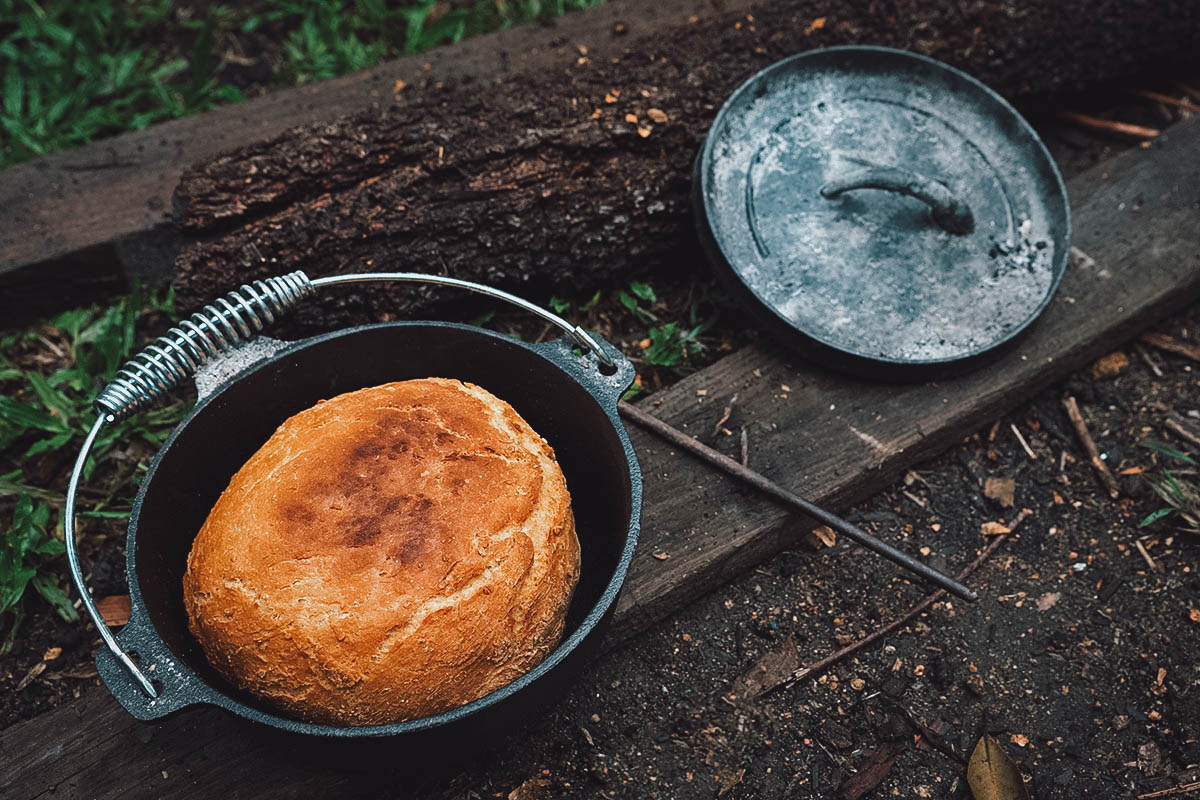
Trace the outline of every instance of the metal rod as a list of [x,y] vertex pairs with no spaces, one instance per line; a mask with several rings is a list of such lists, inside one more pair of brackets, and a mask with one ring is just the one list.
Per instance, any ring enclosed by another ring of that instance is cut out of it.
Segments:
[[853,524],[818,507],[778,485],[765,477],[635,406],[622,401],[619,405],[619,412],[623,417],[657,434],[663,438],[781,502],[813,518],[930,582],[972,603],[979,598],[975,591],[907,554],[869,534]]
[[98,417],[87,435],[76,461],[68,485],[63,516],[65,549],[69,570],[84,607],[109,650],[125,667],[149,697],[155,698],[159,695],[152,683],[118,644],[97,608],[85,583],[75,544],[75,509],[78,486],[88,455],[100,431],[113,418],[103,415]]

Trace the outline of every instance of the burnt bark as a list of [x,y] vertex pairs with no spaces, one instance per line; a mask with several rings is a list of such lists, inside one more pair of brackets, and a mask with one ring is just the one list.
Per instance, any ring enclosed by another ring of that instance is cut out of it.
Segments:
[[[175,219],[185,235],[176,287],[181,308],[190,309],[247,280],[303,268],[311,276],[357,271],[402,270],[455,275],[534,295],[549,291],[574,293],[614,282],[636,272],[691,265],[700,259],[690,213],[692,160],[717,109],[733,89],[755,71],[781,58],[808,49],[848,43],[878,44],[914,50],[959,66],[1028,108],[1060,95],[1142,72],[1192,63],[1200,12],[1194,1],[1104,0],[1097,2],[960,2],[956,0],[850,0],[831,7],[787,0],[702,19],[637,38],[614,38],[561,71],[528,73],[465,86],[422,85],[403,88],[394,105],[305,127],[197,165],[185,173],[176,193]],[[379,287],[306,310],[301,327],[428,311],[436,295],[420,289]]]

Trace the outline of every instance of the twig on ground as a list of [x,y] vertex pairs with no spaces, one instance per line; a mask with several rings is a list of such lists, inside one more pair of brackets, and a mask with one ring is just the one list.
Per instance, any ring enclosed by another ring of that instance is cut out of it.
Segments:
[[1166,420],[1165,425],[1171,430],[1186,440],[1196,445],[1200,445],[1200,437],[1190,430],[1182,423],[1181,419],[1173,415]]
[[742,425],[740,435],[740,461],[743,467],[748,467],[748,459],[749,451],[748,436],[746,427]]
[[1184,342],[1167,335],[1149,332],[1143,334],[1139,337],[1140,341],[1162,350],[1200,362],[1200,346]]
[[1200,112],[1200,106],[1189,100],[1181,99],[1165,94],[1149,90],[1135,90],[1134,93],[1146,99],[1164,104],[1174,106],[1192,112]]
[[1159,573],[1164,572],[1163,567],[1154,560],[1140,540],[1135,539],[1135,544],[1136,548],[1147,564],[1152,571]]
[[1113,500],[1120,496],[1120,490],[1116,480],[1100,456],[1094,440],[1088,431],[1087,425],[1082,416],[1074,396],[1066,395],[1063,400],[1062,404],[1075,429],[1078,437],[1083,445],[1100,480]]
[[661,438],[760,491],[792,509],[796,510],[841,533],[868,549],[934,584],[948,589],[964,599],[972,602],[978,598],[974,592],[914,557],[873,536],[855,525],[813,504],[776,483],[632,404],[622,401],[617,404],[621,416],[656,434]]
[[[899,618],[862,638],[809,665],[799,669],[788,679],[774,686],[764,687],[760,692],[760,697],[781,686],[791,685],[798,681],[819,673],[836,662],[860,650],[908,623],[948,594],[945,590],[939,589],[928,596]],[[1032,515],[1032,509],[1022,509],[1008,526],[1009,533],[996,536],[975,559],[956,576],[956,580],[963,581],[973,573],[995,550],[1015,532],[1025,519]]]
[[991,427],[987,438],[988,442],[993,442],[1003,421],[1003,416],[995,420]]
[[1164,376],[1163,371],[1153,359],[1151,355],[1141,343],[1135,343],[1135,348],[1139,355],[1151,370],[1155,376],[1160,378]]
[[1196,781],[1185,784],[1183,784],[1167,789],[1143,794],[1138,796],[1138,800],[1146,800],[1194,791],[1200,789],[1200,781]]
[[1106,133],[1113,133],[1142,140],[1157,137],[1161,132],[1157,129],[1116,121],[1103,119],[1074,112],[1061,112],[1056,116],[1063,121],[1073,123],[1082,127]]
[[1031,448],[1019,430],[1015,423],[1009,425],[1009,426],[1026,453],[1032,460],[1036,460],[1037,456]]
[[880,698],[899,711],[918,731],[929,744],[954,760],[965,765],[968,759],[949,742],[927,724],[910,709],[895,698],[884,694]]
[[723,414],[714,426],[713,431],[715,435],[729,419],[732,413],[733,408],[738,399],[738,393],[735,392],[729,400],[727,405],[724,407]]

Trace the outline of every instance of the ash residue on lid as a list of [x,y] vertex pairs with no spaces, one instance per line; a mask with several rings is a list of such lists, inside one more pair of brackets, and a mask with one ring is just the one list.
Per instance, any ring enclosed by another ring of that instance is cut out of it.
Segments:
[[[734,274],[762,303],[805,335],[841,351],[872,359],[913,364],[947,361],[974,355],[1010,338],[1040,311],[1056,284],[1065,244],[1055,238],[1055,226],[1065,227],[1065,202],[1040,142],[1013,111],[973,81],[936,63],[893,50],[865,53],[822,51],[784,62],[744,84],[722,112],[710,134],[707,163],[702,167],[703,200],[713,237]],[[935,223],[925,202],[902,193],[858,187],[827,200],[819,190],[866,167],[898,167],[946,186],[955,199],[969,207],[976,224],[968,234],[949,233]]]

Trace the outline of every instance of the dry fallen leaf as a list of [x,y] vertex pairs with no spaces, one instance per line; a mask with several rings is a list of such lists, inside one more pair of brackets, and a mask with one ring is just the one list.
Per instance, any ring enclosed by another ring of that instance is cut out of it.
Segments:
[[663,552],[656,552],[652,554],[654,558],[661,561],[669,559],[671,557],[669,553]]
[[732,687],[733,692],[741,698],[752,699],[766,691],[770,691],[790,680],[800,666],[798,650],[790,634],[777,649],[767,651],[756,660],[746,672],[734,680]]
[[1019,733],[1010,735],[1010,741],[1015,744],[1021,747],[1026,747],[1029,743],[1029,739],[1024,735]]
[[656,108],[649,108],[646,113],[654,123],[665,123],[668,119],[668,115],[660,109]]
[[1103,357],[1096,361],[1091,368],[1091,376],[1097,380],[1117,376],[1129,366],[1129,359],[1124,353],[1117,351]]
[[635,114],[631,113],[627,113],[624,118],[626,122],[633,124],[638,124],[638,118]]
[[1013,478],[1004,478],[988,477],[984,485],[984,493],[987,498],[997,501],[1002,507],[1012,507],[1014,504],[1015,482]]
[[62,652],[62,648],[55,646],[47,649],[43,655],[43,661],[52,661],[58,658]]
[[1012,531],[1008,527],[1001,522],[990,521],[982,524],[980,529],[982,534],[987,535],[1001,535],[1010,533]]
[[651,128],[647,127],[638,127],[637,130],[638,135],[642,138],[647,138],[651,133]]
[[812,533],[827,547],[833,547],[836,543],[836,533],[828,526],[820,526],[813,529]]
[[1019,770],[998,741],[989,735],[984,735],[977,744],[968,763],[967,774],[967,781],[975,800],[1031,800]]
[[718,779],[720,783],[720,788],[718,792],[718,797],[723,796],[741,782],[745,773],[745,769],[741,769],[736,772],[726,775],[718,775]]
[[15,688],[15,692],[20,692],[25,688],[38,676],[46,669],[47,665],[45,661],[41,661],[34,665],[18,683]]
[[1140,745],[1138,748],[1137,767],[1144,774],[1151,777],[1158,775],[1166,771],[1162,762],[1162,756],[1156,744],[1151,742]]
[[1200,623],[1200,608],[1193,608],[1189,610],[1189,619],[1193,622]]
[[1057,603],[1060,598],[1060,593],[1047,593],[1038,599],[1036,606],[1039,612],[1045,611],[1051,608]]

